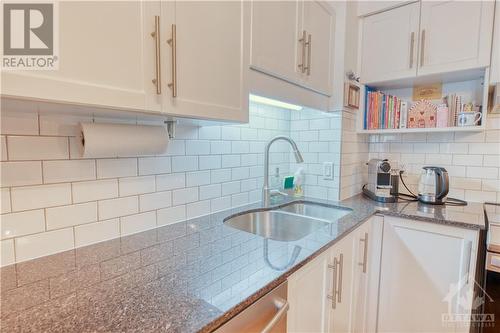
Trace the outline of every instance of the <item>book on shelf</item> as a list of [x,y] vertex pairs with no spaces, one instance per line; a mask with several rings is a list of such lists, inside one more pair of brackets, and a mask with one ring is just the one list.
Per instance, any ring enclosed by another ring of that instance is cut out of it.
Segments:
[[401,125],[404,121],[404,129],[406,126],[406,115],[402,113],[407,111],[407,107],[402,108],[402,102],[400,98],[367,88],[365,99],[366,97],[364,120],[364,129],[396,129],[402,127]]

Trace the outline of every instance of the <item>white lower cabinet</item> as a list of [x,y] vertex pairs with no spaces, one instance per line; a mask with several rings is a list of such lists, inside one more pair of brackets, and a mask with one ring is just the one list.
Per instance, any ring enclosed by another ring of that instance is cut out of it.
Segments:
[[478,231],[449,226],[375,215],[346,236],[328,250],[288,278],[288,297],[290,304],[287,322],[288,332],[370,333],[377,332],[469,332],[469,325],[462,323],[447,323],[442,321],[449,314],[468,314],[472,305],[475,265],[477,255]]
[[[347,235],[328,250],[291,276],[288,281],[288,299],[290,303],[287,326],[289,332],[362,332],[369,331],[375,326],[378,285],[378,277],[380,258],[380,239],[382,227],[382,218],[375,216]],[[361,312],[357,313],[358,308]]]
[[446,314],[467,314],[470,310],[474,285],[475,259],[477,255],[477,231],[390,217],[384,217],[384,224],[378,314],[378,332],[470,332],[467,323],[442,322]]

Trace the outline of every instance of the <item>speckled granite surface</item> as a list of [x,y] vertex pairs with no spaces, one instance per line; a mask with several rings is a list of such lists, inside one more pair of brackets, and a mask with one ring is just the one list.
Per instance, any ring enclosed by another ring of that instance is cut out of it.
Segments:
[[372,215],[378,211],[388,215],[475,229],[484,228],[484,214],[482,204],[471,204],[466,207],[436,207],[422,206],[415,203],[379,204],[359,196],[337,203],[319,201],[354,209],[351,213],[298,241],[288,242],[275,241],[234,229],[223,224],[223,219],[229,215],[260,206],[251,205],[159,228],[145,232],[5,267],[0,270],[1,284],[1,332],[185,332],[211,331],[238,313],[264,294],[284,281],[288,276]]

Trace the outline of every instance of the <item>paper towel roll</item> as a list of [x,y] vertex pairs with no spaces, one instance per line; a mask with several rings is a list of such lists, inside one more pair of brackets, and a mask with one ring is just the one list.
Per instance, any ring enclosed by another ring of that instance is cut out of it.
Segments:
[[152,155],[164,153],[167,148],[169,140],[168,132],[165,126],[153,126],[137,125],[115,124],[93,123],[80,123],[81,133],[79,140],[81,157],[91,158],[100,157],[125,157],[143,155]]

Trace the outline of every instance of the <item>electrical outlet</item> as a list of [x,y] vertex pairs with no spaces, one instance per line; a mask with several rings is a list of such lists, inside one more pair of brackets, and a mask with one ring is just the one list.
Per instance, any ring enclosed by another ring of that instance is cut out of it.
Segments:
[[328,180],[333,180],[334,176],[334,171],[333,162],[323,162],[323,179]]

